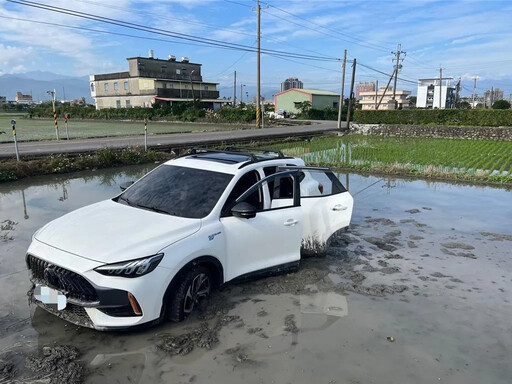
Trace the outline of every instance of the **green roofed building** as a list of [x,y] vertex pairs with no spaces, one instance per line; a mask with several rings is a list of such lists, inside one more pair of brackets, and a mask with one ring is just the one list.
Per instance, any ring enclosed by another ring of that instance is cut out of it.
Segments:
[[302,102],[307,101],[311,102],[311,107],[321,109],[328,107],[333,108],[338,108],[339,100],[339,94],[331,91],[311,89],[298,89],[294,88],[275,94],[274,97],[275,113],[283,112],[295,114],[300,112],[298,108]]

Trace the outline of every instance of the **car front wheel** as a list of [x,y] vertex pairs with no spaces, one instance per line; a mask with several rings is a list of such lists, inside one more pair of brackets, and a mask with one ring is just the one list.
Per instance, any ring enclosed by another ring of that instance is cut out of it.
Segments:
[[182,279],[177,285],[175,291],[171,295],[171,299],[168,306],[167,317],[172,321],[179,322],[185,319],[194,309],[199,301],[209,296],[212,290],[212,278],[210,270],[203,266],[198,266],[185,273]]

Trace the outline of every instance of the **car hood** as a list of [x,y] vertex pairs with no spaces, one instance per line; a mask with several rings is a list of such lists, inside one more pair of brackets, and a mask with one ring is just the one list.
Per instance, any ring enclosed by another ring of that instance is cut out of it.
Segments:
[[151,255],[172,244],[198,231],[201,226],[201,220],[177,217],[141,209],[118,203],[111,200],[107,200],[71,212],[49,223],[35,234],[35,239],[48,245],[73,254],[99,262],[110,263],[139,258]]

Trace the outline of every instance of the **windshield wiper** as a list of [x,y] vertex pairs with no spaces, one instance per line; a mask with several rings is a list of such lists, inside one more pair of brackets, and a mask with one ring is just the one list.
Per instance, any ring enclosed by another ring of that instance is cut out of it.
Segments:
[[135,204],[133,203],[127,198],[123,196],[119,196],[118,198],[118,202],[120,200],[124,201],[130,206],[134,206]]
[[171,214],[171,213],[165,210],[155,207],[151,206],[147,206],[135,203],[131,203],[133,204],[133,206],[144,209],[150,210],[154,212],[167,214]]
[[170,212],[156,207],[151,206],[147,206],[140,204],[134,202],[123,196],[119,196],[118,199],[119,200],[125,201],[129,206],[135,207],[148,210],[155,212],[160,213],[171,215],[175,215],[175,213],[174,212]]

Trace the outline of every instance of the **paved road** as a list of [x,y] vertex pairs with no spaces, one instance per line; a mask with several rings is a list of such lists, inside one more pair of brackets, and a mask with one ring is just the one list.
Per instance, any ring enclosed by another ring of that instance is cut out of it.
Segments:
[[[309,125],[291,126],[274,128],[254,129],[210,132],[202,132],[171,134],[148,135],[148,147],[164,149],[192,146],[209,145],[221,143],[246,142],[252,140],[276,139],[294,136],[302,137],[320,135],[325,132],[336,130],[336,122],[328,121],[319,121]],[[19,142],[19,150],[20,156],[40,156],[52,154],[73,153],[79,153],[93,151],[107,147],[112,148],[124,148],[144,145],[144,136],[124,136],[100,138],[53,141]],[[1,143],[0,148],[0,158],[15,157],[14,143]]]

